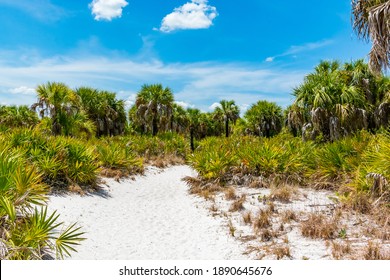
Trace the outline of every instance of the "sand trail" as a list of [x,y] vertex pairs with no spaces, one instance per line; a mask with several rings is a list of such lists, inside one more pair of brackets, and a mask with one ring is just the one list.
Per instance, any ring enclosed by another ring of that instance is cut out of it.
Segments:
[[107,185],[100,194],[84,196],[72,195],[50,197],[49,208],[52,212],[56,209],[61,215],[60,219],[67,224],[74,222],[83,227],[87,238],[72,256],[71,259],[97,260],[138,259],[138,260],[155,259],[209,260],[214,259],[244,259],[249,257],[242,254],[246,247],[229,235],[226,223],[223,219],[212,217],[209,211],[205,208],[203,199],[188,194],[188,187],[181,179],[187,176],[195,176],[194,170],[187,166],[175,166],[162,170],[154,168],[149,168],[144,176],[137,176],[135,181],[129,179],[119,182],[106,178]]

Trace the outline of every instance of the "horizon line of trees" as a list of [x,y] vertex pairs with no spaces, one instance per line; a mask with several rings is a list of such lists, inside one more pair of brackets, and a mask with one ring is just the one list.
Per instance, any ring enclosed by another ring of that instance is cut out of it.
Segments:
[[267,137],[275,136],[285,127],[295,136],[301,136],[304,140],[321,138],[325,141],[333,141],[362,129],[374,132],[381,127],[388,127],[390,120],[390,79],[383,75],[378,75],[370,70],[369,66],[362,59],[341,65],[338,61],[321,61],[314,71],[305,77],[304,82],[293,90],[295,102],[285,110],[273,102],[261,100],[254,104],[240,117],[240,111],[234,100],[221,100],[216,108],[211,112],[203,112],[195,108],[184,108],[176,103],[171,89],[160,84],[143,85],[137,95],[135,103],[126,113],[124,101],[117,99],[115,93],[82,86],[73,90],[63,83],[51,82],[37,86],[38,101],[29,108],[25,106],[0,106],[0,125],[12,127],[41,125],[55,135],[77,136],[82,135],[99,137],[121,135],[126,132],[133,133],[156,135],[163,132],[173,132],[190,135],[191,149],[195,149],[194,140],[212,136],[222,136],[229,137],[234,128],[237,133]]

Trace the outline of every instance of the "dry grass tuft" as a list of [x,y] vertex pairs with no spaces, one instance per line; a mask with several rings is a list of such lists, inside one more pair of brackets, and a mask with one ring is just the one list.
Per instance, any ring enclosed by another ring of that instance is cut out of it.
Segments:
[[290,247],[288,245],[284,244],[282,245],[278,245],[272,248],[272,254],[274,254],[276,256],[277,260],[280,260],[286,257],[291,258],[291,256]]
[[271,200],[275,200],[286,203],[290,202],[292,197],[294,193],[294,191],[292,187],[288,185],[283,184],[282,186],[275,187],[275,186],[271,188],[270,198]]
[[234,201],[229,209],[230,212],[234,212],[239,211],[245,209],[243,205],[246,200],[246,196],[245,194],[243,195],[235,201]]
[[267,210],[260,210],[256,218],[254,219],[253,224],[253,225],[255,232],[258,232],[259,230],[267,228],[271,226],[271,212]]
[[209,209],[210,211],[215,213],[216,212],[219,210],[215,203],[213,203]]
[[196,177],[187,176],[183,178],[182,181],[186,182],[191,188],[196,188],[201,186],[202,184],[202,180]]
[[278,235],[273,231],[266,228],[266,229],[261,230],[259,234],[260,238],[262,242],[266,242],[270,241],[274,238],[278,237]]
[[251,224],[252,222],[252,213],[249,211],[250,212],[246,212],[242,214],[242,217],[245,224]]
[[147,163],[151,165],[160,168],[164,168],[173,165],[178,165],[186,163],[184,162],[186,161],[182,158],[172,154],[165,154],[167,155],[159,156],[154,156],[147,159]]
[[312,238],[316,238],[331,239],[337,237],[338,233],[338,220],[334,218],[328,218],[322,214],[311,213],[306,221],[301,222],[301,231],[303,236]]
[[249,185],[250,188],[266,188],[267,186],[262,179],[254,179]]
[[233,200],[238,198],[237,197],[235,189],[233,187],[229,187],[225,192],[225,199],[229,200]]
[[84,195],[87,193],[78,185],[70,185],[68,188],[69,191],[73,193],[76,193],[80,195]]
[[283,223],[288,223],[292,221],[297,221],[298,219],[298,218],[295,212],[291,210],[287,210],[281,213],[281,219]]
[[229,231],[230,234],[233,238],[235,235],[235,233],[236,229],[233,224],[231,220],[230,219],[228,223]]
[[215,196],[215,193],[221,191],[222,189],[219,185],[212,183],[207,183],[197,178],[188,176],[182,179],[184,181],[190,186],[189,193],[198,195],[206,199],[207,200],[214,200]]
[[371,241],[369,241],[368,244],[365,249],[364,254],[363,256],[365,260],[390,260],[390,252],[382,252],[379,243],[375,243]]
[[343,257],[347,254],[350,254],[351,252],[351,247],[349,242],[348,241],[346,242],[332,242],[332,254],[333,258],[337,260],[344,259]]
[[270,202],[267,202],[268,207],[268,211],[270,211],[272,213],[277,213],[277,211],[275,207],[275,205],[273,201],[268,201]]
[[100,175],[104,177],[113,178],[118,181],[120,177],[121,178],[128,176],[129,174],[127,171],[118,169],[106,168],[102,167],[104,168],[101,168]]
[[370,198],[368,194],[361,192],[353,192],[344,203],[344,206],[358,212],[363,214],[367,214],[371,212],[372,208],[372,203]]

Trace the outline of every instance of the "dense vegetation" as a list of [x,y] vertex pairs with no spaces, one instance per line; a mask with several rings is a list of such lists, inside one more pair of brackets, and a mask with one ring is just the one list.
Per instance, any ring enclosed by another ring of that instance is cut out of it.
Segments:
[[389,189],[390,135],[387,131],[390,119],[390,78],[374,74],[362,60],[342,65],[336,62],[322,62],[305,79],[303,84],[294,89],[295,102],[284,111],[277,104],[262,100],[253,104],[241,119],[238,107],[233,100],[222,100],[214,111],[206,113],[194,108],[185,109],[174,102],[172,90],[159,84],[142,86],[133,107],[126,113],[123,101],[117,99],[115,93],[84,87],[73,90],[64,84],[53,82],[37,86],[38,101],[30,107],[0,106],[0,184],[1,200],[0,253],[2,259],[39,259],[54,256],[61,258],[71,253],[83,238],[80,228],[73,225],[61,232],[56,229],[62,224],[57,222],[58,214],[48,215],[44,205],[48,192],[74,191],[82,194],[99,188],[99,176],[121,177],[143,172],[144,163],[161,167],[186,161],[197,170],[205,189],[210,182],[223,186],[231,182],[241,183],[248,177],[255,178],[258,186],[270,186],[274,184],[304,185],[335,190],[343,203],[360,212],[369,213],[375,207],[388,207],[390,200]]

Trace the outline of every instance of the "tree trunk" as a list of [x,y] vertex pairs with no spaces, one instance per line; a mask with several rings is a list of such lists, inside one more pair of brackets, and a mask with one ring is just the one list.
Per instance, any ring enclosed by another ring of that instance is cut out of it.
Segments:
[[190,141],[191,151],[193,152],[195,150],[194,143],[194,133],[193,129],[190,129]]
[[157,117],[155,117],[157,116],[153,117],[152,126],[152,135],[155,136],[157,135],[158,131],[158,126]]
[[229,120],[230,119],[226,118],[225,123],[225,133],[226,137],[229,137]]

